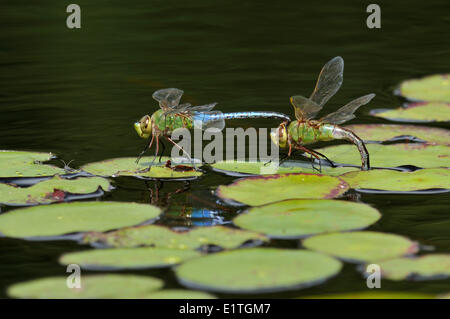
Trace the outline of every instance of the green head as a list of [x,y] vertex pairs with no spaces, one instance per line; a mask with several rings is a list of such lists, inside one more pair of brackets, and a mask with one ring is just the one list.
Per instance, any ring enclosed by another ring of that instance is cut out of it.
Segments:
[[276,130],[270,133],[270,136],[273,143],[281,148],[285,148],[287,145],[288,134],[287,132],[286,123],[282,123]]
[[141,118],[139,122],[134,122],[134,127],[138,135],[142,138],[146,139],[150,137],[151,136],[152,128],[152,123],[150,115],[146,115]]

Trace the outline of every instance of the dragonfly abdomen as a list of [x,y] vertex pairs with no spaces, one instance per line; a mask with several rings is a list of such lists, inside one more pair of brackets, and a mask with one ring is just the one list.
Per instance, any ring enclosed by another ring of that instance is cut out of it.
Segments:
[[277,112],[263,111],[250,111],[248,112],[240,112],[224,113],[222,114],[224,119],[237,119],[258,118],[275,118],[290,121],[290,117],[282,113]]

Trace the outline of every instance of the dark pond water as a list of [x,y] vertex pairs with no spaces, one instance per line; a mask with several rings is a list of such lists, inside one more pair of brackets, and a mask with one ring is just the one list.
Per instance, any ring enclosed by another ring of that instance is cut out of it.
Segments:
[[[0,149],[51,151],[75,167],[100,159],[137,155],[143,146],[131,126],[135,120],[158,108],[150,96],[155,89],[177,86],[185,91],[185,100],[194,104],[219,101],[218,109],[225,111],[258,110],[278,111],[290,114],[289,95],[310,93],[321,66],[332,57],[341,55],[346,62],[343,88],[326,107],[331,112],[355,97],[373,92],[378,95],[370,105],[361,108],[353,123],[381,123],[385,121],[368,116],[369,109],[398,107],[403,101],[391,93],[400,80],[450,71],[450,50],[447,33],[450,22],[449,1],[378,2],[382,10],[382,29],[370,30],[365,26],[367,1],[325,2],[273,1],[269,3],[241,1],[105,1],[77,0],[82,9],[82,29],[69,31],[65,25],[67,3],[44,0],[38,2],[3,0],[0,5]],[[449,195],[388,195],[362,194],[358,200],[378,208],[383,215],[382,219],[368,229],[402,234],[440,251],[450,251],[450,226]],[[4,289],[11,283],[46,276],[65,275],[65,268],[58,265],[57,258],[61,253],[81,249],[78,244],[71,242],[32,242],[1,238],[0,243],[0,296],[5,296]],[[176,217],[182,207],[216,207],[209,191],[218,185],[231,182],[233,178],[211,173],[192,184],[188,191],[175,194],[183,183],[165,183],[154,202],[162,206],[169,206],[172,214],[160,222],[174,227],[227,222],[237,213],[225,207],[216,219],[197,221]],[[284,296],[365,290],[365,282],[352,264],[346,264],[343,272],[337,277],[317,287],[274,296]],[[105,199],[151,203],[151,194],[143,181],[121,179],[116,181],[117,189]],[[448,291],[450,280],[398,283],[383,281],[384,290],[438,293]],[[230,126],[274,127],[277,123],[268,120],[229,121]],[[179,287],[172,273],[165,270],[138,272],[163,277],[169,287]],[[296,241],[272,243],[278,246],[296,247]]]

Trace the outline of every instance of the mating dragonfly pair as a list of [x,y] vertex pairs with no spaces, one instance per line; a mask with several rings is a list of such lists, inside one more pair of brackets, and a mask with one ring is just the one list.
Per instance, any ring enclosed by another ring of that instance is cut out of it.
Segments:
[[205,130],[209,128],[223,130],[225,126],[225,120],[232,119],[265,118],[276,118],[284,120],[275,131],[271,133],[271,140],[281,148],[287,148],[289,157],[293,150],[299,150],[309,154],[320,162],[321,157],[333,164],[326,156],[304,146],[321,141],[329,141],[335,139],[341,139],[349,141],[356,145],[361,156],[362,165],[361,170],[370,170],[369,154],[362,140],[351,131],[338,125],[355,118],[354,113],[359,107],[368,103],[374,98],[375,94],[369,94],[353,100],[336,111],[325,116],[318,120],[313,120],[326,103],[339,89],[343,81],[344,60],[338,56],[326,63],[320,73],[314,90],[309,98],[300,95],[292,96],[290,101],[294,108],[296,120],[292,121],[287,115],[277,112],[243,112],[223,113],[219,111],[212,111],[217,103],[198,106],[193,106],[189,103],[179,104],[183,91],[174,88],[157,90],[152,97],[158,101],[161,109],[155,112],[151,116],[147,115],[143,116],[140,121],[134,124],[135,129],[139,136],[146,139],[151,139],[139,156],[137,162],[156,140],[156,149],[154,161],[159,155],[159,137],[164,138],[180,150],[190,159],[189,154],[170,138],[172,132],[176,129],[180,128]]

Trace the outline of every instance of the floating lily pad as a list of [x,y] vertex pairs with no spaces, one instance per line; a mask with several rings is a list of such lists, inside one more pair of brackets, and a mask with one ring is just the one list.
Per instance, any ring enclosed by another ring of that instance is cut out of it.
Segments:
[[433,295],[429,294],[418,293],[386,291],[379,292],[367,291],[361,291],[359,292],[355,292],[335,294],[314,295],[312,296],[302,297],[299,299],[433,299],[434,297]]
[[156,291],[144,296],[141,296],[141,298],[148,299],[216,299],[216,297],[210,294],[204,292],[192,290],[176,289],[166,289],[164,290]]
[[219,226],[195,228],[192,230],[184,232],[175,232],[166,227],[155,225],[145,225],[141,226],[124,228],[108,233],[90,233],[86,234],[83,241],[92,244],[101,244],[112,247],[128,247],[149,246],[178,249],[196,249],[206,245],[213,245],[229,249],[236,248],[248,241],[259,241],[261,242],[269,240],[264,236],[253,232]]
[[450,299],[450,293],[444,293],[446,294],[441,294],[437,296],[437,299]]
[[407,192],[431,189],[450,189],[450,170],[446,168],[437,168],[433,169],[423,169],[410,172],[402,172],[391,170],[376,170],[352,172],[346,173],[340,177],[349,184],[351,188],[360,189],[383,190],[393,192]]
[[48,204],[54,202],[58,202],[70,199],[70,194],[90,194],[94,196],[101,196],[103,192],[98,192],[100,189],[104,191],[110,190],[111,186],[107,179],[99,177],[86,178],[66,179],[56,176],[52,178],[38,183],[26,188],[18,187],[6,184],[0,184],[0,203],[8,205],[25,205]]
[[108,274],[106,275],[81,275],[81,288],[68,288],[67,285],[68,276],[43,278],[15,284],[11,286],[7,289],[7,293],[10,297],[31,299],[88,299],[93,298],[97,299],[122,298],[138,298],[142,295],[144,295],[161,288],[164,284],[162,280],[156,278],[145,276]]
[[374,223],[381,217],[379,212],[375,209],[368,205],[346,201],[330,200],[288,200],[270,204],[263,206],[250,208],[246,213],[241,214],[234,219],[233,223],[239,227],[263,233],[272,238],[297,238],[309,235],[321,233],[365,228]]
[[441,102],[418,102],[416,103],[411,103],[406,105],[406,107],[402,107],[395,109],[375,109],[370,112],[370,115],[382,118],[393,121],[404,122],[415,122],[419,123],[424,122],[445,122],[450,121],[450,104]]
[[[170,168],[165,166],[168,160],[172,160],[168,157],[162,157],[161,162],[158,162],[158,157],[154,162],[149,171],[143,173],[143,170],[148,168],[153,161],[154,157],[142,157],[138,165],[136,162],[136,157],[120,158],[105,160],[100,162],[90,163],[81,167],[82,170],[91,174],[101,176],[110,176],[114,177],[123,176],[131,176],[152,179],[190,179],[198,177],[202,175],[202,173],[193,169],[190,162],[180,164],[172,163]],[[177,169],[176,165],[183,165]],[[192,170],[189,169],[190,166]]]
[[450,130],[445,129],[412,125],[399,125],[377,124],[357,124],[347,126],[345,127],[351,130],[362,139],[365,141],[377,141],[381,142],[393,140],[399,137],[410,137],[417,138],[430,144],[437,144],[450,145]]
[[220,197],[227,200],[231,200],[252,206],[262,205],[273,202],[289,199],[325,199],[337,197],[347,191],[349,187],[345,182],[336,177],[321,175],[295,173],[291,174],[287,174],[251,177],[240,179],[229,185],[222,185],[217,188],[216,194]]
[[[432,145],[420,143],[407,143],[403,144],[382,145],[378,144],[366,144],[370,157],[371,167],[391,168],[406,165],[411,165],[422,168],[450,167],[450,147],[445,145]],[[360,155],[355,146],[348,144],[339,145],[322,148],[316,150],[326,155],[332,161],[343,164],[361,165]]]
[[181,284],[191,288],[228,293],[257,293],[281,291],[306,287],[319,284],[340,272],[342,264],[334,258],[314,252],[302,250],[295,250],[272,248],[251,248],[221,252],[190,260],[184,263],[176,268],[176,275]]
[[414,258],[400,258],[388,260],[378,263],[381,269],[382,277],[392,280],[400,280],[411,279],[415,280],[438,279],[446,278],[450,276],[450,254],[434,254],[430,255],[426,255]]
[[29,152],[21,151],[14,151],[0,150],[0,178],[12,178],[33,177],[52,176],[58,174],[62,174],[66,173],[64,169],[49,165],[40,164],[42,162],[47,161],[53,158],[52,153]]
[[0,232],[4,235],[10,237],[36,237],[57,236],[75,232],[98,231],[105,231],[138,224],[156,218],[160,213],[160,209],[154,206],[134,203],[108,202],[79,202],[75,203],[66,203],[33,207],[14,210],[0,215]]
[[[265,162],[232,161],[221,161],[211,165],[214,170],[220,172],[230,175],[240,175],[244,174],[251,175],[265,175],[274,174],[297,173],[302,173],[319,174],[317,168],[312,168],[311,163],[305,162],[287,161],[278,166],[273,163],[267,164]],[[349,167],[338,167],[334,168],[330,166],[322,165],[321,168],[320,174],[325,175],[336,176],[351,171],[357,170],[357,168]],[[318,166],[316,163],[314,167]]]
[[379,261],[399,257],[404,255],[416,253],[418,250],[418,244],[405,237],[393,234],[365,231],[357,232],[335,233],[319,235],[308,238],[303,241],[303,247],[317,251],[343,259],[348,261],[357,262]]
[[450,102],[450,79],[449,74],[437,74],[435,75],[428,76],[418,79],[413,79],[402,82],[399,88],[399,94],[407,98],[412,100],[431,101]]
[[178,264],[189,259],[200,256],[200,253],[196,251],[147,247],[140,248],[122,248],[98,249],[69,253],[62,255],[59,261],[63,265],[74,264],[78,264],[82,269],[95,270],[136,269],[153,268],[158,268],[167,267]]

